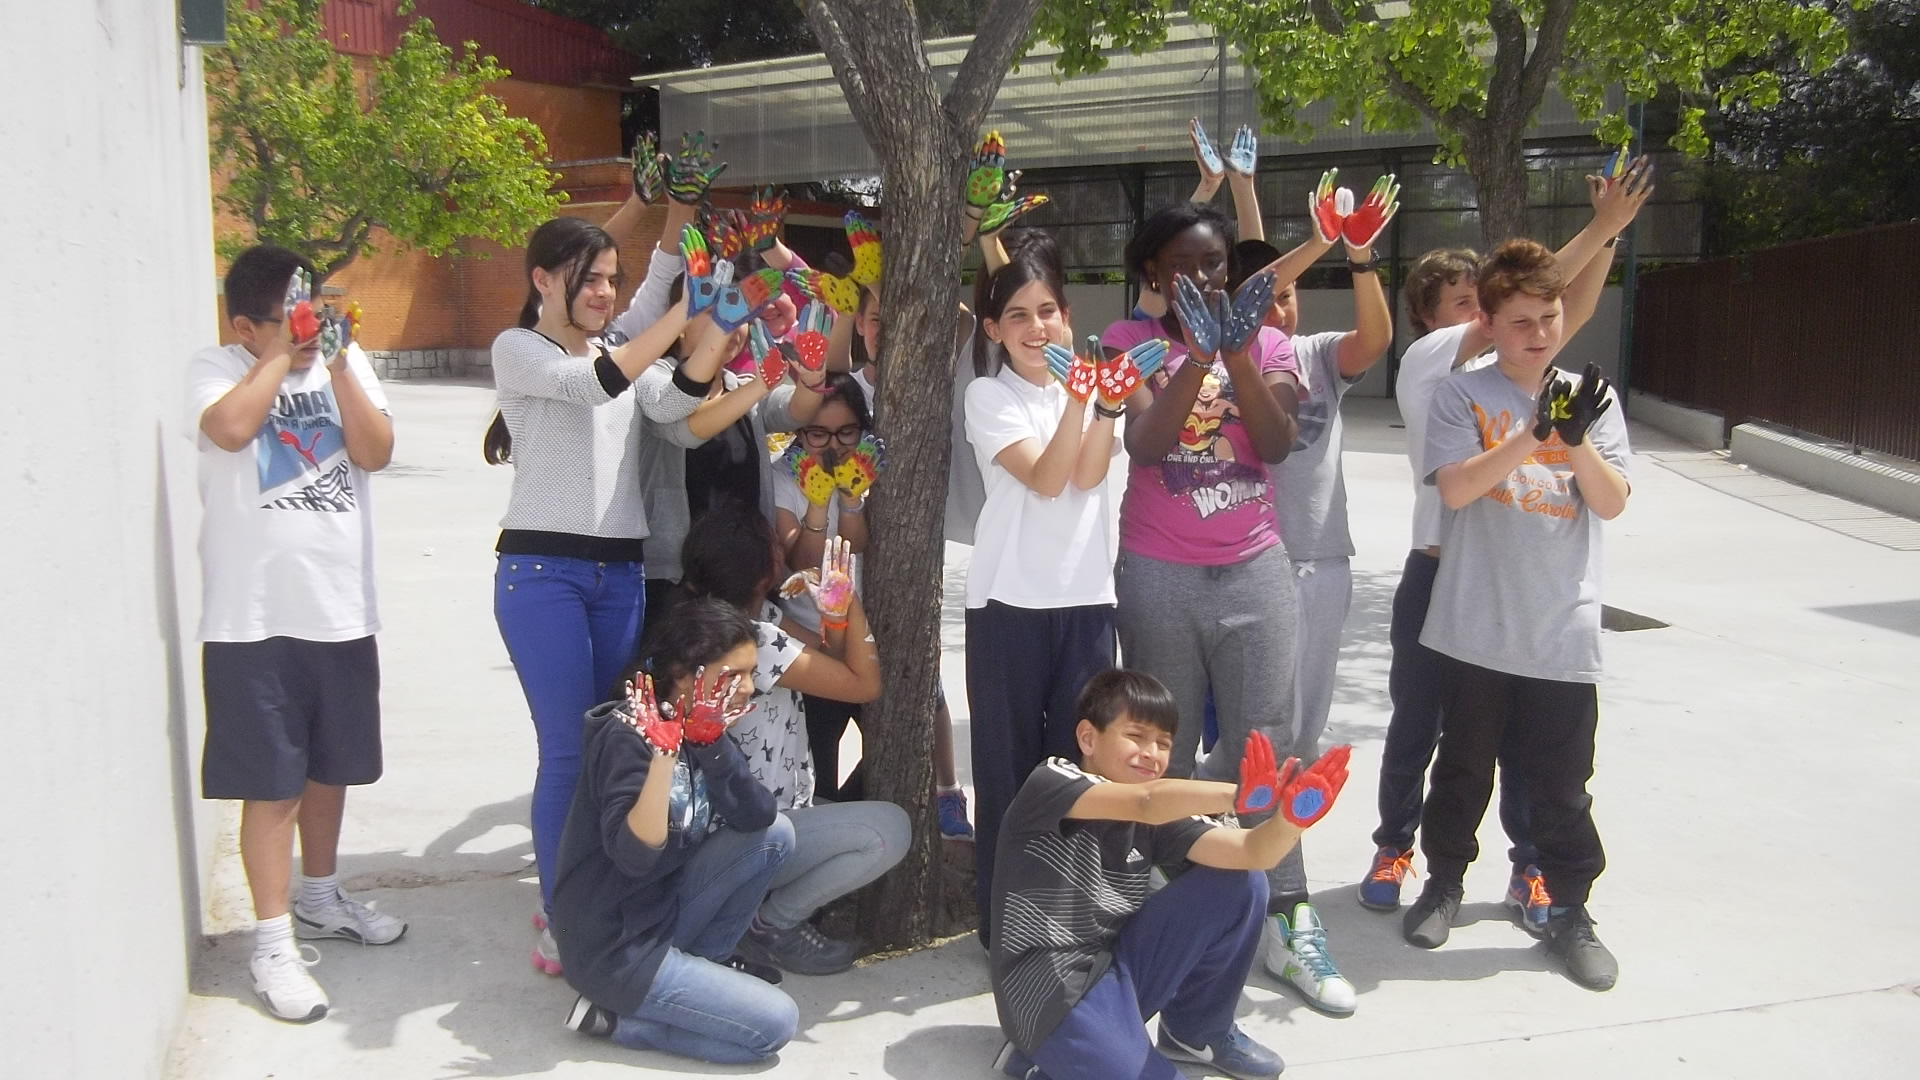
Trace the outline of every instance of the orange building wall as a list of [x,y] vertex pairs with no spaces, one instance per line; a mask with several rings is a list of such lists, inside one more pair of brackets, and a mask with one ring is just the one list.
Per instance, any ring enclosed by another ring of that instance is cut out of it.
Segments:
[[613,90],[587,87],[567,87],[509,79],[491,84],[488,91],[501,100],[511,115],[532,119],[545,135],[551,160],[559,163],[617,156],[626,152],[620,145],[621,94]]

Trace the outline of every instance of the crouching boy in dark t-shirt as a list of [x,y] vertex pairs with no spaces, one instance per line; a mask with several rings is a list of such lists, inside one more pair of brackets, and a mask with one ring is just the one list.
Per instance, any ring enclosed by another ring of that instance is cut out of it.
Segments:
[[[1076,736],[1082,763],[1053,758],[1034,770],[1010,805],[998,840],[993,901],[992,983],[1001,1025],[1010,1040],[996,1064],[1008,1075],[1027,1080],[1130,1077],[1160,1080],[1180,1077],[1170,1059],[1200,1062],[1245,1080],[1278,1076],[1283,1062],[1236,1027],[1233,1014],[1261,937],[1267,890],[1264,874],[1296,845],[1303,830],[1326,813],[1346,780],[1349,746],[1337,747],[1303,772],[1294,758],[1277,770],[1271,746],[1258,731],[1249,736],[1238,785],[1163,778],[1179,716],[1171,694],[1159,681],[1142,673],[1114,669],[1091,679],[1079,698]],[[1200,816],[1277,810],[1281,811],[1254,829],[1224,828]],[[1149,897],[1149,870],[1156,865],[1178,875]],[[1160,1014],[1157,1048],[1148,1041],[1141,1019]]]

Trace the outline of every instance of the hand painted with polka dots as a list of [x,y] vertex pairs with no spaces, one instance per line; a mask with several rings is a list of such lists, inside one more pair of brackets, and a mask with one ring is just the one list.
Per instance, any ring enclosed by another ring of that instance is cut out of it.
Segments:
[[1315,824],[1329,811],[1348,778],[1348,764],[1352,746],[1343,744],[1330,750],[1310,767],[1296,774],[1299,759],[1289,758],[1279,778],[1279,811],[1287,821],[1303,829]]

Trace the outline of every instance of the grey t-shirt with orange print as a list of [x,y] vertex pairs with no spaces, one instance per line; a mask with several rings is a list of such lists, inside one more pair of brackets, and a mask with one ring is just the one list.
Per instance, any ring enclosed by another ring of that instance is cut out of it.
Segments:
[[[1441,563],[1420,642],[1431,649],[1483,668],[1546,680],[1597,683],[1600,678],[1602,521],[1587,508],[1569,464],[1569,451],[1556,432],[1516,469],[1464,508],[1446,513]],[[1534,394],[1515,385],[1496,365],[1448,377],[1434,391],[1423,458],[1429,484],[1440,468],[1468,460],[1499,444],[1512,428],[1533,418]],[[1630,452],[1622,411],[1617,401],[1594,424],[1587,437],[1612,468],[1626,476]]]

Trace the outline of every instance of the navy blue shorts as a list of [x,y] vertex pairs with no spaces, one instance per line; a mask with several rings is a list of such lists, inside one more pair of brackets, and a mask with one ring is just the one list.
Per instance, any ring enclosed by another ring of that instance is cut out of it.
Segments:
[[309,780],[328,785],[362,785],[377,782],[383,771],[380,723],[378,653],[373,636],[342,642],[317,642],[280,636],[256,642],[204,642],[202,660],[207,726],[202,765],[203,798],[275,801],[297,798]]

